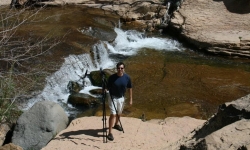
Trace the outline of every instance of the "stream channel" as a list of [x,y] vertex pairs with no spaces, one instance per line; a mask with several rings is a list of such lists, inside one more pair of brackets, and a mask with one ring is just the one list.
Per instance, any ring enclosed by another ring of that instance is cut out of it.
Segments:
[[[219,105],[237,99],[250,93],[250,62],[248,59],[230,58],[209,55],[197,51],[170,37],[159,32],[151,34],[140,31],[119,23],[119,17],[113,14],[96,9],[79,6],[66,6],[62,7],[52,7],[44,9],[37,15],[35,20],[22,26],[18,32],[21,36],[43,37],[49,33],[51,38],[58,37],[64,37],[61,44],[57,45],[49,54],[32,63],[41,63],[49,68],[55,68],[56,64],[60,66],[46,78],[44,87],[36,96],[30,99],[22,107],[23,110],[27,110],[36,102],[42,100],[50,100],[60,104],[66,111],[69,115],[77,117],[97,115],[102,115],[102,106],[97,106],[89,108],[77,109],[66,102],[69,95],[67,85],[69,81],[74,81],[82,83],[80,78],[86,71],[90,72],[102,69],[114,69],[115,65],[118,61],[124,61],[126,65],[126,72],[131,76],[133,84],[133,105],[129,106],[125,105],[123,116],[139,118],[144,113],[147,119],[162,119],[168,117],[177,117],[188,116],[201,119],[206,119],[216,112]],[[89,94],[90,89],[100,89],[101,87],[92,86],[89,81],[81,92]]]

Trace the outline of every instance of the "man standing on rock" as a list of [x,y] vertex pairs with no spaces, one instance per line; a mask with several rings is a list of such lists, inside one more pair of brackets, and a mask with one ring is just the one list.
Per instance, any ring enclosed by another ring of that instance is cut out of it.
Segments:
[[[122,62],[120,62],[116,64],[117,72],[109,77],[107,86],[110,94],[108,102],[110,110],[109,125],[109,133],[107,137],[108,139],[109,140],[113,141],[114,139],[112,132],[112,126],[113,128],[123,132],[123,128],[119,125],[118,125],[120,117],[121,114],[124,106],[124,100],[125,100],[124,96],[127,88],[129,91],[129,104],[132,105],[132,87],[131,80],[128,74],[125,73],[125,64]],[[115,104],[115,108],[114,106]]]

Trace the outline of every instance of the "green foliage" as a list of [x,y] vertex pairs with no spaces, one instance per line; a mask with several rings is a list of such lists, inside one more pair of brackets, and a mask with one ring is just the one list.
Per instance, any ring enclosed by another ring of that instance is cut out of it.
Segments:
[[2,77],[1,75],[0,80],[0,123],[3,122],[13,123],[18,117],[19,115],[20,117],[21,112],[14,104],[15,99],[15,95],[16,85],[11,76]]

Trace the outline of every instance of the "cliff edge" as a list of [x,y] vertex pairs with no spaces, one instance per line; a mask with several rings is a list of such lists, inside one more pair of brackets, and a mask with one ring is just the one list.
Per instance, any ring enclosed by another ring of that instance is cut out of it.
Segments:
[[172,29],[179,33],[179,36],[185,40],[189,43],[193,44],[201,50],[212,53],[226,55],[231,56],[250,57],[250,0],[184,0],[179,10],[175,11],[170,23],[170,30]]

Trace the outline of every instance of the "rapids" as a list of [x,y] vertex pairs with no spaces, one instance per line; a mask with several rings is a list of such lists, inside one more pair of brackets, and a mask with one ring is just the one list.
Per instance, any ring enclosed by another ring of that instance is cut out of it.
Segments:
[[[159,33],[152,34],[134,30],[126,25],[119,22],[119,17],[113,14],[96,9],[92,9],[78,6],[66,6],[62,7],[45,8],[30,22],[21,27],[16,33],[21,37],[26,37],[33,39],[46,36],[49,32],[51,38],[60,37],[64,37],[61,43],[51,51],[44,56],[42,56],[32,62],[26,62],[32,66],[40,64],[49,69],[50,73],[44,81],[44,85],[37,95],[29,100],[20,107],[24,110],[28,109],[36,102],[42,100],[50,100],[59,103],[67,112],[71,116],[78,116],[101,115],[102,112],[101,107],[77,109],[66,102],[69,95],[67,88],[68,81],[73,81],[82,82],[80,78],[87,70],[89,72],[101,69],[113,69],[117,61],[124,61],[127,66],[125,71],[132,77],[133,87],[133,96],[134,102],[132,107],[125,106],[124,113],[125,116],[140,118],[142,114],[146,115],[147,119],[158,118],[189,116],[197,118],[206,118],[215,112],[219,105],[246,95],[250,93],[250,61],[246,59],[232,58],[226,58],[218,56],[213,56],[198,52],[194,49],[166,35]],[[87,85],[81,92],[88,94],[91,89],[97,89],[101,87],[92,86],[89,79]]]
[[[116,59],[116,55],[130,56],[134,55],[143,48],[148,48],[161,51],[180,51],[183,49],[180,43],[174,40],[165,38],[145,37],[147,36],[143,33],[132,30],[125,31],[118,28],[114,28],[114,31],[118,34],[114,42],[110,43],[106,41],[100,41],[92,46],[92,50],[94,54],[93,58],[91,58],[90,54],[70,55],[64,59],[64,63],[62,65],[59,70],[54,73],[46,78],[46,83],[45,87],[41,93],[35,97],[29,100],[27,104],[22,106],[24,110],[26,110],[33,106],[37,101],[46,100],[51,100],[58,103],[59,102],[66,105],[62,105],[67,109],[69,106],[71,109],[67,111],[69,115],[73,115],[70,111],[74,110],[72,105],[67,103],[67,99],[69,95],[69,92],[67,88],[68,81],[74,81],[80,84],[84,81],[80,78],[85,72],[97,71],[101,68],[106,69],[112,69],[118,61],[121,61],[121,59]],[[90,94],[90,90],[96,89],[100,89],[102,87],[96,87],[92,85],[88,77],[87,82],[81,93],[85,93],[97,98],[95,95]],[[109,57],[111,54],[112,58]]]

